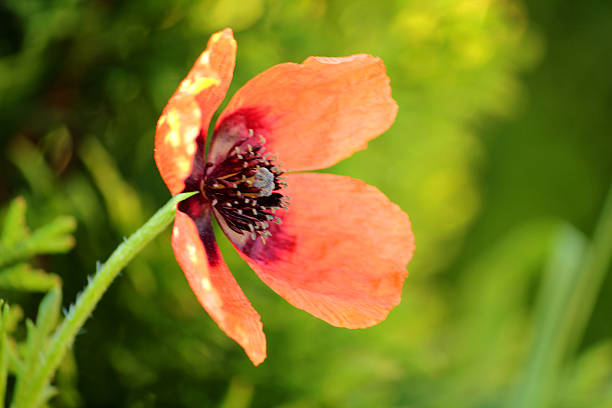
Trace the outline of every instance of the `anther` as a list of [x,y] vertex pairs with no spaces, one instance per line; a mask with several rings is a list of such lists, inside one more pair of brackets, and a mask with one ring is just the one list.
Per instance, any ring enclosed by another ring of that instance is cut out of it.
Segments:
[[219,215],[225,218],[228,224],[235,232],[248,234],[254,241],[260,236],[264,245],[271,235],[269,229],[272,222],[280,225],[281,219],[273,214],[279,208],[287,209],[289,205],[289,199],[279,190],[287,186],[286,180],[280,177],[284,172],[279,166],[277,157],[266,150],[266,138],[260,134],[255,135],[253,128],[242,133],[244,137],[236,141],[225,158],[219,162],[206,164],[211,167],[210,171],[206,171],[203,179],[200,183],[200,188],[205,197],[210,197],[211,206],[215,206],[220,211]]

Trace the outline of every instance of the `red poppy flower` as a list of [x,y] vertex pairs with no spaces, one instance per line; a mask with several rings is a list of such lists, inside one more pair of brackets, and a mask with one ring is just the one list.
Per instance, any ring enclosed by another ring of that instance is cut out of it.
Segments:
[[395,120],[397,106],[390,94],[389,80],[381,59],[363,54],[340,58],[310,57],[301,64],[287,63],[274,66],[251,80],[234,95],[215,126],[208,154],[204,152],[209,121],[226,94],[235,65],[236,43],[229,28],[211,36],[207,47],[169,101],[158,122],[155,143],[155,160],[162,177],[172,194],[189,191],[200,192],[178,205],[172,236],[172,245],[177,260],[200,303],[225,333],[241,345],[255,365],[266,358],[266,346],[260,318],[229,271],[214,239],[211,216],[214,216],[241,256],[267,285],[293,305],[333,325],[350,328],[363,328],[380,322],[399,301],[408,263],[415,247],[408,216],[376,188],[349,177],[327,174],[283,172],[276,156],[293,172],[325,168],[366,147],[368,141],[385,131]]

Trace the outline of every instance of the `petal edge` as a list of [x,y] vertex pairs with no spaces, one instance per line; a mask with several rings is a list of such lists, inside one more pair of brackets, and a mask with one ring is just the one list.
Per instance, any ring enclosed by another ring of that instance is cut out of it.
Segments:
[[368,142],[387,130],[395,120],[397,105],[391,96],[391,91],[385,67],[381,59],[364,53],[347,57],[309,57],[302,64],[288,63],[277,65],[257,75],[236,92],[219,119],[216,129],[223,125],[223,120],[239,111],[257,112],[257,116],[265,116],[263,120],[248,125],[266,137],[268,150],[276,154],[290,171],[312,170],[328,167],[366,147]]

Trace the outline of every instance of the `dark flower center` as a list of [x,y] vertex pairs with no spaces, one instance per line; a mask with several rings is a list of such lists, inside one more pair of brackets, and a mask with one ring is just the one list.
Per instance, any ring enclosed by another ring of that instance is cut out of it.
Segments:
[[[200,191],[210,201],[212,206],[223,218],[228,227],[239,234],[248,233],[253,240],[261,236],[263,244],[271,234],[268,229],[271,221],[280,224],[281,219],[273,214],[279,208],[287,209],[289,202],[288,197],[278,192],[287,185],[280,176],[284,173],[276,164],[277,160],[273,158],[269,158],[270,154],[265,152],[265,137],[253,138],[253,131],[249,129],[248,137],[242,138],[231,147],[223,159],[216,163],[207,163],[205,169],[205,175],[200,184]],[[259,141],[253,144],[253,140]]]

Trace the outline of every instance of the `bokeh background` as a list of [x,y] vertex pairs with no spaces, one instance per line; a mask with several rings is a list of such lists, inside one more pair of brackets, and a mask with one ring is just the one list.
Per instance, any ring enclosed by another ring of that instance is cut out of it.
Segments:
[[[167,100],[205,46],[210,34],[227,26],[233,27],[238,43],[237,67],[229,95],[253,76],[276,63],[299,62],[311,55],[340,56],[366,52],[384,59],[400,111],[392,128],[361,152],[326,171],[357,177],[379,188],[410,215],[418,244],[400,304],[380,325],[364,330],[337,329],[291,306],[261,283],[221,237],[222,251],[241,286],[262,317],[268,340],[268,359],[256,369],[235,343],[225,336],[199,306],[174,259],[167,230],[130,264],[99,304],[60,370],[53,406],[197,407],[612,407],[612,281],[610,269],[612,201],[604,205],[612,177],[612,2],[545,0],[355,0],[227,0],[220,1],[4,0],[0,5],[0,208],[19,195],[28,202],[28,223],[35,228],[62,214],[77,218],[76,245],[67,254],[37,257],[35,265],[61,277],[65,306],[72,302],[100,261],[170,198],[152,159],[155,123]],[[33,319],[42,294],[3,290],[2,296]]]

